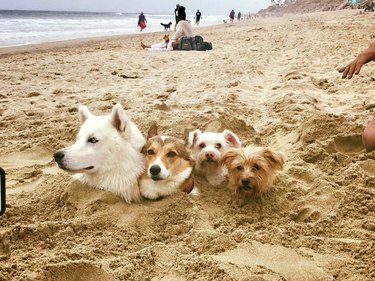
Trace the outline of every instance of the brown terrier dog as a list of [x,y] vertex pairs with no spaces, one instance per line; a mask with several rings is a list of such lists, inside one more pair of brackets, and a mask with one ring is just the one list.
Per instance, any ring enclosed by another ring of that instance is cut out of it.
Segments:
[[226,166],[228,170],[229,186],[238,197],[240,203],[244,203],[245,199],[249,196],[254,195],[260,195],[269,191],[278,171],[282,170],[284,165],[284,158],[282,154],[274,151],[272,149],[264,147],[259,147],[251,145],[244,148],[231,148],[224,154],[219,164]]

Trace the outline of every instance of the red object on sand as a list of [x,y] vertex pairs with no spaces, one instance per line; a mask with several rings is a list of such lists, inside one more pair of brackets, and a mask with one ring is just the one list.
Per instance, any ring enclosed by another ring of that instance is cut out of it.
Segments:
[[141,21],[139,25],[139,26],[141,30],[145,29],[147,25],[146,25],[145,21]]
[[375,150],[375,116],[365,128],[362,134],[362,142],[368,152],[374,150]]

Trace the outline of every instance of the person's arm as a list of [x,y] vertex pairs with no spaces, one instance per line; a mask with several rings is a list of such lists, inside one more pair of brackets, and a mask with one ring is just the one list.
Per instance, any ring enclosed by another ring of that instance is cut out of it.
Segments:
[[346,78],[351,79],[353,75],[353,74],[358,75],[363,65],[371,61],[375,61],[375,41],[371,43],[369,47],[357,56],[357,58],[347,65],[347,66],[339,68],[338,71],[344,74],[342,74],[342,78]]

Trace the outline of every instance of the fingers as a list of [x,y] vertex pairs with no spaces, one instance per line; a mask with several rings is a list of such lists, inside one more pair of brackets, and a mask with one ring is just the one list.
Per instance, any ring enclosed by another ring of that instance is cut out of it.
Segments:
[[357,75],[358,75],[363,65],[363,63],[357,63],[355,67],[355,72],[353,72]]
[[347,78],[350,79],[351,79],[354,73],[356,66],[356,61],[352,63],[351,63],[349,67],[349,69],[347,73]]
[[350,65],[349,65],[345,67],[344,66],[342,77],[343,79],[347,77],[350,67]]

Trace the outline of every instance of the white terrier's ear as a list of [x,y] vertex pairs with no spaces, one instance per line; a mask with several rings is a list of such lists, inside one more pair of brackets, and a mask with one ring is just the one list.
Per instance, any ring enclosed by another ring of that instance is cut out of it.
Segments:
[[93,116],[93,115],[86,106],[82,105],[80,105],[79,108],[79,119],[82,125],[88,118],[89,118]]
[[112,125],[119,131],[122,132],[124,132],[129,121],[129,119],[122,107],[121,104],[117,103],[113,108],[110,116]]
[[241,147],[241,143],[237,135],[232,132],[233,131],[228,130],[224,130],[222,134],[226,140],[230,145],[231,146],[238,148]]
[[188,142],[190,147],[192,147],[196,144],[197,140],[201,133],[202,132],[198,129],[196,130],[195,130],[189,133]]

